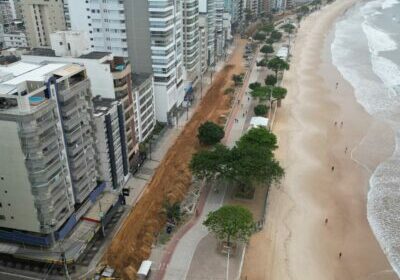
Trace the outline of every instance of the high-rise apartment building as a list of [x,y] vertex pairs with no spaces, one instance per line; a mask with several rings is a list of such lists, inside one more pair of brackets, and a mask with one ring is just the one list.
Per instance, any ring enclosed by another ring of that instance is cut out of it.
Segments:
[[208,65],[214,65],[216,53],[215,50],[216,42],[215,44],[216,34],[216,2],[213,0],[200,0],[199,4],[199,8],[200,14],[207,18],[207,22],[206,26],[207,30],[207,49],[208,53],[207,55],[208,61]]
[[110,52],[117,56],[128,57],[127,29],[123,1],[117,0],[100,1],[98,0],[88,0],[84,1],[80,0],[68,0],[69,16],[71,30],[76,31],[81,31],[86,33],[89,39],[90,46],[92,51],[105,52]]
[[0,0],[0,24],[7,25],[11,23],[15,17],[15,8],[14,11],[13,13],[13,7],[10,1],[8,0]]
[[199,14],[199,9],[198,0],[183,0],[183,43],[183,53],[185,72],[185,80],[190,83],[190,87],[195,86],[199,80],[200,72],[200,52],[201,50],[200,45],[200,41]]
[[259,5],[260,0],[247,0],[246,5],[246,9],[250,10],[253,18],[257,17],[259,13]]
[[[0,173],[0,227],[23,231],[41,235],[47,235],[59,229],[75,210],[74,206],[82,204],[96,187],[98,176],[96,166],[92,107],[90,85],[84,67],[77,65],[58,63],[37,64],[22,62],[18,62],[5,66],[0,66],[0,127],[2,132],[0,136],[0,163],[2,167]],[[2,239],[11,234],[1,231]]]
[[62,0],[23,0],[18,3],[21,7],[22,15],[28,39],[28,43],[30,47],[50,47],[50,34],[56,31],[62,30],[66,30],[66,24],[64,14],[64,4]]
[[224,53],[225,45],[224,26],[224,0],[215,0],[215,48],[216,56],[221,57]]
[[152,65],[154,77],[154,83],[156,111],[157,119],[162,122],[173,124],[178,113],[178,109],[181,105],[184,99],[183,74],[183,53],[182,30],[182,5],[181,0],[149,0],[149,14],[152,60]]
[[124,157],[126,160],[126,149],[123,148],[124,141],[120,141],[125,135],[124,116],[122,103],[114,99],[102,98],[101,96],[97,96],[93,98],[94,110],[94,115],[96,146],[96,154],[100,181],[105,182],[107,187],[115,189],[119,189],[123,186],[125,181],[124,166]]
[[[243,8],[243,0],[224,0],[224,2],[225,12],[229,13],[231,16],[231,21],[232,25],[237,26],[238,23],[242,20]],[[262,0],[265,1],[271,1],[269,0]]]

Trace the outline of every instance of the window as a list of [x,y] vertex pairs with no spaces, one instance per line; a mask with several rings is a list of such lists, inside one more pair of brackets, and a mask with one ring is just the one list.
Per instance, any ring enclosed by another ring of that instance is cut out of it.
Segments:
[[6,219],[4,215],[0,215],[0,220],[5,220]]
[[64,44],[61,42],[59,42],[59,45],[62,46]]

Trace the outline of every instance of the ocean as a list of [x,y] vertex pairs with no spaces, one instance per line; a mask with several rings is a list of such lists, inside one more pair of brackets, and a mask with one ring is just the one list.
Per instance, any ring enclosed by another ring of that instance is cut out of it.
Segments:
[[388,123],[395,133],[396,137],[396,146],[392,156],[380,164],[373,172],[369,182],[369,186],[367,206],[367,216],[371,227],[379,243],[396,273],[400,277],[400,0],[373,0],[371,1],[362,1],[347,11],[343,17],[339,19],[335,26],[334,37],[331,47],[333,63],[346,80],[353,86],[357,100],[372,117]]

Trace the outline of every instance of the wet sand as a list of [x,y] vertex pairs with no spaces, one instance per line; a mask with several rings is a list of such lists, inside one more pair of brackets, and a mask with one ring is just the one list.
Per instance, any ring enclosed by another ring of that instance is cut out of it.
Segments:
[[[378,163],[392,154],[394,142],[389,140],[392,132],[387,126],[372,119],[356,101],[352,88],[340,75],[331,63],[330,48],[333,23],[358,0],[336,0],[334,3],[311,15],[302,21],[296,40],[291,61],[291,69],[285,73],[283,84],[288,88],[288,95],[277,115],[277,122],[273,132],[277,133],[280,148],[277,155],[285,168],[286,175],[280,186],[272,189],[270,193],[266,225],[262,231],[253,236],[248,247],[243,268],[242,279],[257,279],[280,280],[292,279],[307,280],[346,279],[363,280],[387,280],[398,279],[389,264],[369,226],[366,214],[366,205],[369,176]],[[370,149],[379,146],[378,143],[385,143],[382,149]]]

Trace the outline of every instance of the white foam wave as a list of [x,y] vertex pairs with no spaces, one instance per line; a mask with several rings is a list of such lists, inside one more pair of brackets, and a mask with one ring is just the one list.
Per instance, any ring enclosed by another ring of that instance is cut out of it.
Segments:
[[390,35],[379,29],[364,21],[362,25],[363,30],[367,38],[369,47],[371,51],[375,54],[379,52],[395,50],[397,49],[397,45],[395,41],[390,37]]
[[397,94],[395,89],[400,83],[400,67],[390,60],[384,57],[380,56],[373,55],[371,61],[373,66],[373,70],[376,75],[382,80],[385,86],[390,92],[393,99]]
[[[331,47],[332,51],[332,61],[344,78],[350,82],[354,88],[357,100],[366,110],[370,114],[377,118],[381,118],[388,122],[396,133],[396,148],[391,158],[380,164],[374,172],[370,180],[370,189],[368,195],[367,216],[372,229],[395,272],[400,276],[400,237],[398,233],[400,229],[400,94],[400,67],[379,53],[385,51],[393,51],[397,49],[397,44],[390,35],[372,25],[372,19],[377,13],[398,3],[398,1],[388,0],[384,1],[371,1],[362,6],[361,9],[355,10],[351,16],[337,23],[334,40]],[[369,54],[365,44],[367,41],[370,55],[368,60],[363,53]],[[353,35],[365,33],[366,40]]]
[[383,2],[382,5],[382,9],[387,9],[393,7],[395,5],[400,3],[400,1],[396,0],[387,0]]

